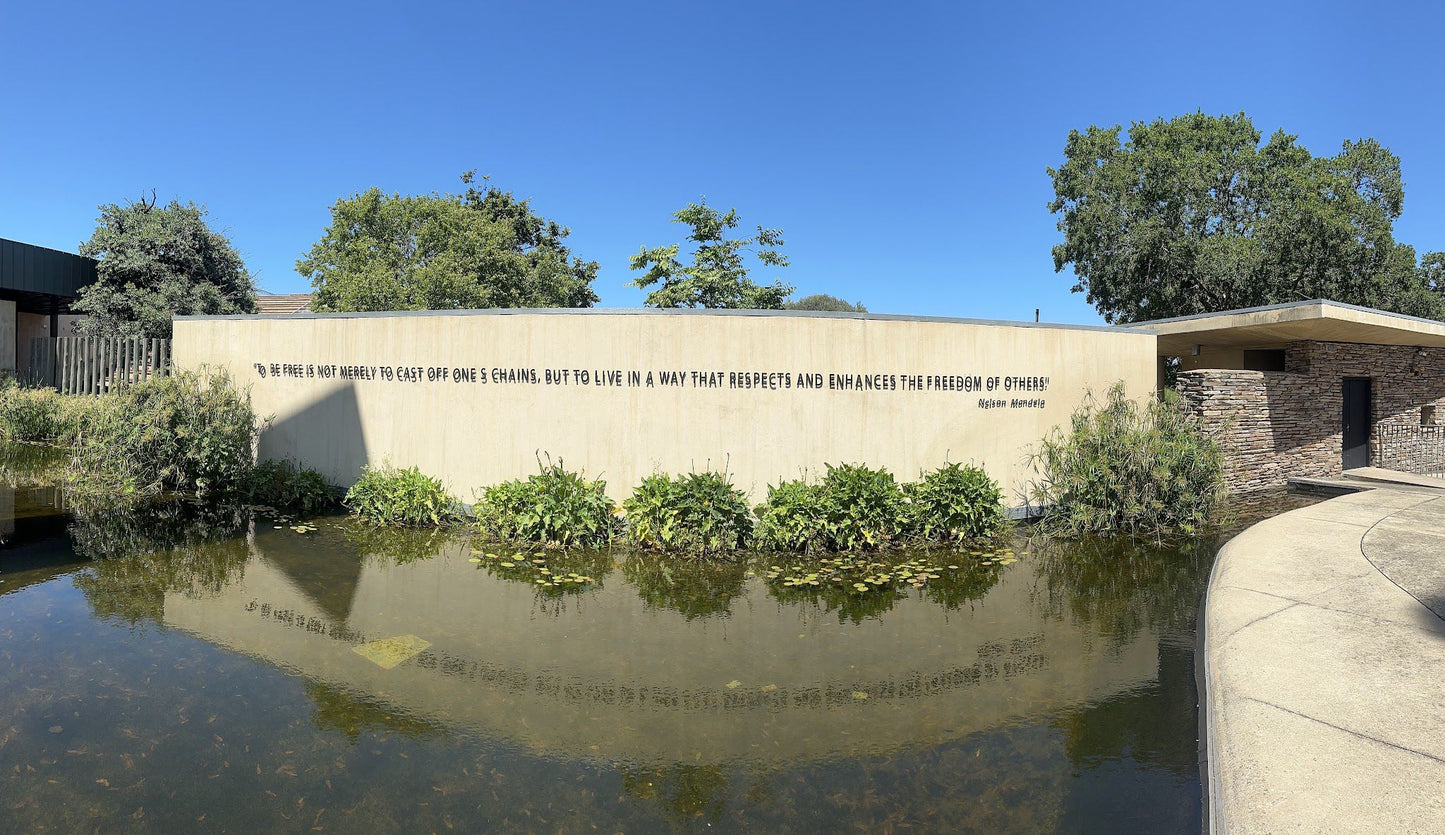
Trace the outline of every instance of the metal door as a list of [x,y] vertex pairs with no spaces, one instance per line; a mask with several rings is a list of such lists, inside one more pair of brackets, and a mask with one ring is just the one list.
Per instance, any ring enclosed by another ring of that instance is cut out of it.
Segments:
[[1345,470],[1370,466],[1370,451],[1369,446],[1371,423],[1371,378],[1343,378],[1342,438],[1342,466]]

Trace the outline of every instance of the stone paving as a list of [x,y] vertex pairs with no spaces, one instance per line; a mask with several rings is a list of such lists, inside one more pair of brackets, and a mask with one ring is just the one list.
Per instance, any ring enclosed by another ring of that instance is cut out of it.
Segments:
[[1222,548],[1211,579],[1205,610],[1205,699],[1212,829],[1217,832],[1445,832],[1445,540],[1445,494],[1376,489],[1344,496],[1267,520],[1242,533]]

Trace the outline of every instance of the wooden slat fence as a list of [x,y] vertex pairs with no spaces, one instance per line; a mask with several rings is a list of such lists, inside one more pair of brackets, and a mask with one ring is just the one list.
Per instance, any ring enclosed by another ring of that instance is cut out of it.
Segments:
[[100,395],[152,377],[169,375],[171,367],[171,339],[76,337],[32,338],[28,378],[30,385],[53,387],[63,394]]

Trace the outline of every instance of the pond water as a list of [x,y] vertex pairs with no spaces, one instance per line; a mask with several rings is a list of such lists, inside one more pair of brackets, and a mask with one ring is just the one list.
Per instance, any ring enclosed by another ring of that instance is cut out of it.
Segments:
[[1042,547],[1019,540],[1011,554],[911,553],[856,574],[910,573],[860,591],[772,559],[701,565],[616,553],[531,556],[443,536],[381,534],[333,517],[306,524],[176,503],[143,516],[65,510],[55,490],[0,488],[0,794],[2,831],[688,831],[710,829],[767,831],[1187,832],[1201,827],[1194,617],[1218,540],[1157,549],[1096,541]]

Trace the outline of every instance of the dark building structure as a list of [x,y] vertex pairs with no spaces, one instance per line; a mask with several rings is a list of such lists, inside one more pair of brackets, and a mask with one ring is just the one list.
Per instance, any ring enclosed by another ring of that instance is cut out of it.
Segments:
[[69,335],[69,324],[77,317],[71,314],[70,305],[81,289],[96,280],[96,261],[79,255],[0,238],[0,369],[24,369],[28,364],[30,340],[37,337]]

